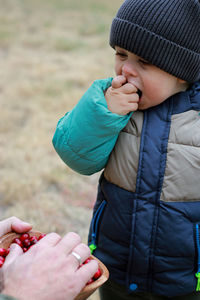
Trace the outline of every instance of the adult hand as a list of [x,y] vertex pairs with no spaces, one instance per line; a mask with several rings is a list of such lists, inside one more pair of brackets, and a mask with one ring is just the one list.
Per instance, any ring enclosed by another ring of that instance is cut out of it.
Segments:
[[0,221],[0,236],[4,235],[5,234],[13,231],[19,233],[23,233],[28,231],[31,230],[32,226],[31,224],[27,223],[22,221],[16,217],[13,216],[13,217],[8,218],[2,221]]
[[138,90],[137,87],[130,83],[126,83],[126,77],[122,75],[118,75],[120,76],[117,76],[113,79],[111,87],[108,88],[105,93],[105,97],[107,102],[108,109],[112,112],[121,115],[125,115],[132,111],[136,111],[138,108],[139,97],[137,93]]
[[66,299],[70,300],[74,299],[81,290],[98,269],[98,265],[97,261],[93,260],[79,268],[79,262],[71,253],[73,251],[80,255],[82,262],[84,262],[90,255],[90,249],[85,244],[81,243],[80,237],[77,234],[70,232],[62,238],[57,233],[51,233],[47,235],[25,253],[23,253],[21,248],[16,244],[11,245],[10,253],[7,257],[3,266],[4,286],[2,293],[15,297],[20,300],[36,300],[62,300]]

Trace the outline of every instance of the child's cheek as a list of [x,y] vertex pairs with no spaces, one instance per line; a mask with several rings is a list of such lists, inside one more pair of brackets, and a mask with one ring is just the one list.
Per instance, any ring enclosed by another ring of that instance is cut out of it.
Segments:
[[149,95],[154,105],[157,105],[163,102],[173,94],[169,92],[171,91],[170,90],[164,87],[160,86],[161,87],[155,87],[153,90],[152,87],[149,91]]
[[123,64],[119,62],[116,62],[115,65],[115,73],[118,77],[118,75],[122,75],[122,68]]

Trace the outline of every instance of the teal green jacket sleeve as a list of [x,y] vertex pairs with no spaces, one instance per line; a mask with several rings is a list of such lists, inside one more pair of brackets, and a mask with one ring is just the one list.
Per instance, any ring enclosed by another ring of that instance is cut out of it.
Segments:
[[71,168],[77,172],[85,175],[89,175],[99,171],[105,167],[109,156],[115,144],[120,132],[126,125],[132,113],[124,116],[115,114],[108,110],[106,100],[104,96],[104,92],[110,85],[111,87],[112,78],[107,79],[97,80],[96,79],[90,87],[82,97],[76,106],[63,117],[59,120],[53,139],[53,144],[57,152],[63,161]]
[[0,295],[0,300],[17,300],[17,299],[7,295],[1,294]]

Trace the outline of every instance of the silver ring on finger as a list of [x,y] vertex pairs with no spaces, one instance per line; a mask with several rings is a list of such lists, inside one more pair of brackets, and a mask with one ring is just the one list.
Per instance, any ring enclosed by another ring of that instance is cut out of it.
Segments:
[[71,254],[76,258],[79,264],[80,267],[82,265],[82,261],[80,255],[77,253],[73,251]]

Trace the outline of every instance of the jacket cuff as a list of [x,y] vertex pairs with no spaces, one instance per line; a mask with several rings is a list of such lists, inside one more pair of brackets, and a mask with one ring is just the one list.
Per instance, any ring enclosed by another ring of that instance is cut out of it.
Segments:
[[8,295],[2,294],[0,294],[0,300],[17,300],[17,298],[14,298]]

